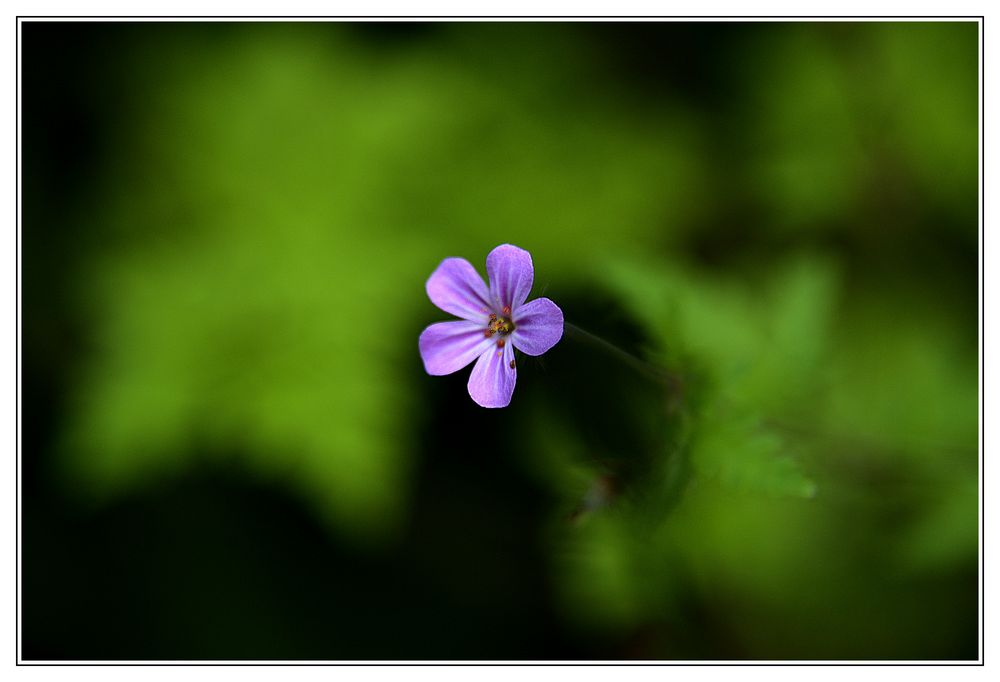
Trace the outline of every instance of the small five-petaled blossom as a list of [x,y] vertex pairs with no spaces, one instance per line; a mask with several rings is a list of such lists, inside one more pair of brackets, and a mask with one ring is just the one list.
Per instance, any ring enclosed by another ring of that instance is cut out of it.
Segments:
[[463,319],[429,325],[419,337],[419,349],[427,373],[431,375],[448,375],[476,361],[468,382],[468,391],[473,400],[482,407],[492,408],[505,407],[510,403],[516,380],[515,348],[528,355],[538,356],[552,348],[563,336],[564,320],[562,310],[546,297],[525,303],[533,283],[533,266],[530,253],[507,243],[494,248],[487,257],[488,288],[472,265],[463,258],[446,258],[425,283],[427,294],[436,307]]

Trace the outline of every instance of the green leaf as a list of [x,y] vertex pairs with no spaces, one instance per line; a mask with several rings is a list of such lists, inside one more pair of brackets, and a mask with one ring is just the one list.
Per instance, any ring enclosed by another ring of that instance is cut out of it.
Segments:
[[763,427],[756,418],[728,418],[712,415],[703,418],[692,446],[691,455],[692,466],[697,476],[736,490],[764,493],[770,495],[788,495],[809,498],[816,494],[816,484],[803,474],[797,461],[786,451],[783,441],[774,431]]

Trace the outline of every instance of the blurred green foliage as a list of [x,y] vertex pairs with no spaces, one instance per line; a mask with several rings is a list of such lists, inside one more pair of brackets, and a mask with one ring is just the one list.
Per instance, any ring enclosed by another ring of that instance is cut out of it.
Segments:
[[[240,442],[264,473],[290,477],[348,529],[370,537],[400,513],[415,402],[412,387],[398,380],[398,369],[413,362],[413,320],[428,307],[421,285],[443,255],[462,252],[482,264],[484,244],[506,241],[529,244],[548,274],[571,268],[586,253],[633,244],[651,206],[663,200],[663,169],[679,176],[680,141],[649,151],[646,136],[623,120],[612,128],[584,119],[553,137],[557,116],[529,113],[530,103],[502,98],[498,84],[424,50],[387,55],[329,35],[326,27],[256,27],[232,49],[205,45],[205,56],[166,36],[134,97],[142,103],[124,147],[131,159],[111,181],[106,219],[125,244],[96,258],[84,299],[107,324],[97,330],[103,351],[82,384],[69,451],[79,459],[79,474],[103,488],[179,465],[192,434],[212,445]],[[559,238],[569,229],[603,237],[589,243]],[[545,213],[526,221],[527,208],[545,202]]]
[[[978,456],[977,251],[977,25],[959,24],[447,24],[425,25],[219,24],[27,25],[26,43],[25,107],[86,101],[102,133],[85,173],[69,176],[70,201],[58,207],[51,118],[25,119],[25,381],[39,388],[27,411],[55,400],[61,409],[32,457],[48,458],[38,485],[81,509],[167,486],[206,463],[241,472],[304,500],[337,543],[362,557],[404,546],[426,492],[419,472],[436,461],[469,460],[466,481],[495,457],[515,472],[508,503],[538,493],[544,501],[523,526],[537,540],[554,621],[576,648],[530,652],[654,658],[971,658],[977,653]],[[423,377],[415,341],[424,324],[446,318],[425,299],[424,280],[444,256],[464,256],[481,270],[488,250],[505,241],[533,252],[536,288],[565,308],[567,320],[633,354],[634,364],[571,332],[549,355],[524,362],[513,406],[499,414],[479,415],[465,405],[464,380]],[[487,514],[481,533],[499,532],[504,516],[471,500],[441,511],[427,546],[455,548],[436,556],[434,570],[449,576],[465,541],[451,525],[463,513]],[[78,73],[46,51],[63,31],[77,36],[88,72],[79,93],[58,90]],[[68,366],[59,363],[59,329],[72,325],[81,340]],[[491,657],[524,655],[504,635]],[[362,656],[392,656],[395,649],[361,648]],[[38,651],[63,651],[37,633]],[[204,656],[225,656],[202,640]],[[472,645],[445,655],[476,655]]]

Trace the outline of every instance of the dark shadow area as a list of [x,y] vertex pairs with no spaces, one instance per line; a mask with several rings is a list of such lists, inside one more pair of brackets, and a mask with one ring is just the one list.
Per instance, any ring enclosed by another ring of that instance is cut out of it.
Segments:
[[124,499],[101,511],[86,513],[34,496],[26,499],[23,554],[23,654],[26,659],[494,659],[581,658],[614,653],[567,639],[554,620],[535,529],[544,510],[539,499],[504,461],[485,450],[446,449],[439,443],[418,474],[410,522],[399,542],[383,553],[364,551],[339,543],[295,498],[230,470],[204,468],[151,492]]

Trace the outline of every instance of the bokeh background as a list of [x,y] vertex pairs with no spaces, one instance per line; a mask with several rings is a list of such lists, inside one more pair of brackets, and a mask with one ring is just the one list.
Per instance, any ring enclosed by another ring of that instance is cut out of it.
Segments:
[[[22,655],[27,659],[970,659],[978,657],[978,27],[976,23],[24,23],[22,27]],[[463,256],[481,270],[488,250],[507,241],[532,251],[536,288],[562,306],[569,321],[604,341],[574,332],[540,359],[521,357],[513,404],[503,411],[478,409],[465,392],[466,373],[426,377],[416,347],[423,326],[449,317],[428,302],[423,283],[444,256]]]

